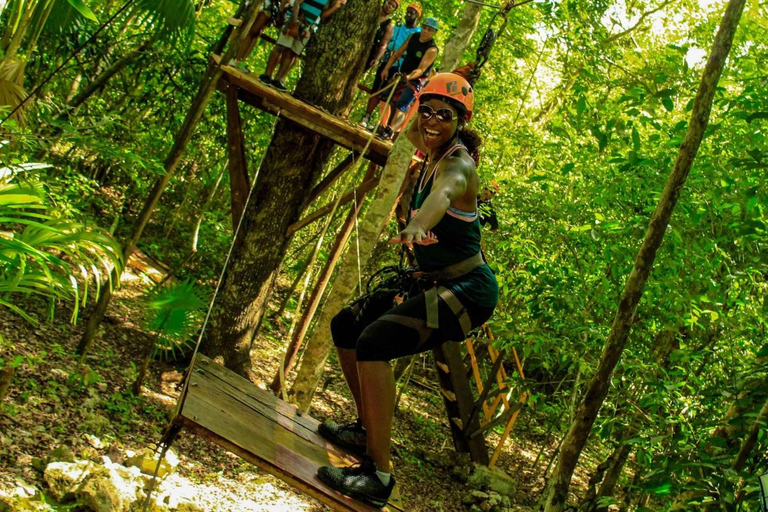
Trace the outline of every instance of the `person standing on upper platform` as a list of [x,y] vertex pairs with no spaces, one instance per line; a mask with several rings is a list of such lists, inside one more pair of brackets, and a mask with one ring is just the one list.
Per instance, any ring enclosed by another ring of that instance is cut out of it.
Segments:
[[[403,45],[410,35],[421,31],[421,27],[418,24],[422,11],[421,6],[417,3],[412,3],[407,6],[405,17],[405,23],[396,25],[385,47],[383,55],[379,54],[375,60],[369,59],[366,69],[373,67],[377,67],[372,89],[375,92],[381,89],[383,82],[381,74],[391,55],[398,48]],[[378,104],[386,99],[387,95],[382,99],[377,95],[369,98],[366,108],[366,112],[360,123],[364,128],[370,128],[370,117]],[[393,64],[392,69],[398,71],[403,59],[401,58]]]
[[439,28],[438,20],[433,17],[427,17],[422,25],[422,31],[418,34],[412,34],[390,57],[382,72],[382,78],[387,81],[395,63],[401,58],[403,59],[398,72],[404,75],[405,84],[396,101],[393,102],[395,113],[394,119],[384,132],[384,138],[392,138],[393,133],[399,132],[405,119],[405,114],[417,96],[423,84],[429,76],[430,72],[439,52],[434,37]]
[[[311,36],[317,29],[322,21],[326,20],[342,6],[346,4],[346,0],[295,0],[294,5],[286,10],[284,26],[274,48],[269,57],[266,68],[265,73],[259,76],[260,81],[282,92],[287,91],[284,83],[284,79],[308,43]],[[280,64],[275,79],[271,77]]]

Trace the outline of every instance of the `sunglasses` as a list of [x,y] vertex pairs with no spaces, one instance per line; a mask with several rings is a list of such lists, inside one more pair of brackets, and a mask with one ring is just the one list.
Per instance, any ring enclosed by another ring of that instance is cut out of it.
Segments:
[[429,121],[434,115],[440,123],[441,122],[446,123],[451,121],[454,119],[454,115],[453,111],[447,108],[441,108],[435,111],[433,108],[428,105],[421,105],[418,107],[418,111],[423,121]]

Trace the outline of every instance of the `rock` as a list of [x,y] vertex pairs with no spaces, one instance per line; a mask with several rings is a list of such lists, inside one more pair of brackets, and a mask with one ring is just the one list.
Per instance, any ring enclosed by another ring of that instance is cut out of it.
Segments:
[[123,454],[118,446],[112,443],[107,449],[105,454],[111,461],[116,464],[124,464],[126,456]]
[[104,448],[104,443],[97,437],[93,435],[89,434],[84,434],[84,436],[83,436],[90,445],[94,448],[99,450]]
[[179,502],[176,508],[176,512],[205,512],[203,509],[191,501],[184,500]]
[[[139,468],[142,473],[150,476],[154,475],[158,460],[159,455],[149,448],[145,448],[144,451],[132,456],[128,456],[125,463],[129,467],[134,466]],[[174,471],[178,465],[179,461],[175,453],[170,449],[166,452],[157,474],[158,478],[163,478]]]
[[105,466],[97,468],[85,478],[75,494],[78,502],[96,512],[129,512],[133,503],[144,499],[144,489],[148,486],[150,478],[146,477],[136,468],[129,468],[113,463],[105,456]]
[[479,465],[475,465],[474,470],[468,479],[468,483],[474,487],[494,491],[500,495],[511,497],[515,496],[518,487],[518,483],[502,471],[496,468],[490,469],[487,467]]
[[44,472],[44,478],[49,487],[51,496],[56,500],[60,502],[65,502],[72,501],[75,497],[75,492],[84,479],[88,476],[95,466],[90,461],[78,461],[73,463],[65,462],[53,462],[47,465]]

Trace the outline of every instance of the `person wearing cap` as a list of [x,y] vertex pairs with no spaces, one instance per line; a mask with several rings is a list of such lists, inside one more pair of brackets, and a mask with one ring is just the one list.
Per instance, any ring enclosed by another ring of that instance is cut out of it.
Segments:
[[412,247],[418,264],[419,281],[404,284],[396,295],[385,289],[377,290],[344,308],[332,321],[331,330],[341,366],[357,407],[358,420],[343,426],[327,420],[318,426],[318,432],[327,439],[360,455],[360,464],[352,467],[320,467],[317,476],[328,486],[348,496],[377,507],[385,506],[395,485],[390,466],[391,431],[394,412],[395,384],[390,363],[393,359],[431,350],[447,342],[462,342],[471,330],[485,323],[491,316],[498,300],[498,284],[481,251],[481,232],[476,199],[481,185],[476,168],[479,158],[480,136],[466,127],[473,114],[474,93],[471,85],[463,76],[453,73],[439,73],[426,82],[419,97],[418,113],[407,134],[410,140],[426,157],[412,196],[408,224],[391,242]]
[[489,225],[491,231],[497,231],[499,227],[497,216],[492,201],[493,198],[499,190],[499,185],[495,180],[491,180],[488,185],[484,186],[477,198],[480,221],[481,226]]
[[[377,67],[372,88],[373,92],[378,91],[382,88],[383,81],[381,77],[381,73],[386,65],[391,54],[405,42],[411,34],[420,32],[421,28],[418,22],[421,16],[421,6],[417,3],[412,3],[407,6],[404,20],[404,24],[399,24],[394,27],[391,36],[386,45],[383,54],[379,54],[375,62],[372,62],[370,58],[367,67]],[[386,100],[387,96],[386,94],[381,98],[377,95],[371,96],[366,107],[366,112],[362,119],[360,124],[365,128],[369,128],[370,117],[373,112],[380,101]],[[392,69],[399,71],[400,64],[403,62],[401,58],[393,64]]]
[[429,17],[424,20],[421,31],[418,35],[414,34],[409,37],[406,42],[392,54],[382,72],[382,79],[387,80],[393,65],[398,59],[403,58],[399,71],[403,76],[405,84],[397,99],[393,103],[395,113],[393,119],[385,132],[384,138],[392,138],[393,132],[398,132],[401,128],[406,112],[415,99],[430,72],[438,54],[438,49],[433,37],[439,28],[438,19]]

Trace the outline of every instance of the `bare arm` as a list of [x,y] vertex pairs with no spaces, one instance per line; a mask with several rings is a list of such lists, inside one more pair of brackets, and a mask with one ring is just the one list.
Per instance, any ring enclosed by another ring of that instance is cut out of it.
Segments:
[[438,54],[438,51],[436,47],[432,47],[424,54],[420,62],[418,67],[408,74],[407,80],[412,80],[420,77],[434,62]]
[[469,164],[460,157],[449,157],[440,164],[440,168],[429,194],[416,215],[411,220],[406,228],[400,233],[399,242],[407,244],[420,243],[428,238],[428,233],[440,220],[451,205],[466,193],[468,182],[468,176],[471,171]]
[[331,6],[330,2],[325,8],[321,14],[321,20],[324,21],[338,10],[341,6],[346,4],[346,0],[336,0]]
[[382,78],[386,80],[388,76],[389,71],[392,65],[400,59],[406,50],[411,37],[414,35],[412,33],[406,40],[396,51],[392,53],[381,73]]
[[371,67],[375,67],[375,65],[379,62],[385,51],[387,46],[391,40],[394,30],[394,23],[390,22],[386,28],[381,42],[378,47],[372,63],[371,62]]

